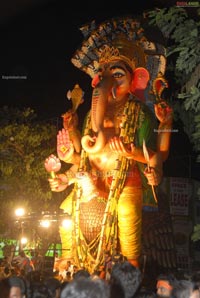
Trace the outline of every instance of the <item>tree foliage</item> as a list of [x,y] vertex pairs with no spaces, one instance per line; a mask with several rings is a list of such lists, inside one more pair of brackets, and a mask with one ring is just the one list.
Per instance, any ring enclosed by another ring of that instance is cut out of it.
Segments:
[[161,31],[166,41],[167,46],[166,46],[168,61],[168,68],[167,69],[173,77],[175,88],[173,91],[172,100],[174,106],[175,118],[182,121],[184,129],[190,140],[194,150],[197,154],[197,161],[200,162],[200,118],[199,114],[200,110],[200,51],[200,22],[198,18],[198,10],[196,14],[198,21],[189,16],[187,10],[184,8],[174,6],[174,7],[153,10],[148,13],[149,24],[158,27]]
[[[149,14],[150,25],[158,26],[162,32],[166,40],[167,46],[168,65],[174,80],[176,86],[172,98],[176,117],[182,121],[184,129],[190,140],[194,150],[197,154],[197,162],[200,162],[200,54],[200,20],[196,21],[188,16],[186,9],[177,7],[172,7],[168,9],[153,10]],[[195,225],[191,240],[195,242],[200,239],[200,224]],[[200,198],[200,189],[198,189],[197,194]]]
[[56,127],[46,122],[39,122],[35,113],[32,109],[28,108],[21,110],[4,106],[4,107],[0,109],[0,157],[1,163],[0,174],[0,195],[1,207],[0,215],[2,219],[14,212],[15,208],[21,205],[30,211],[43,210],[47,207],[49,202],[53,200],[52,193],[50,190],[47,178],[49,177],[44,167],[44,161],[51,153],[55,153],[56,143]]

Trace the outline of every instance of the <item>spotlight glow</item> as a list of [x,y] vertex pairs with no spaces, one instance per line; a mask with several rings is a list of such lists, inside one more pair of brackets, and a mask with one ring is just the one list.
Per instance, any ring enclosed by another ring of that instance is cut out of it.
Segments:
[[26,237],[22,237],[20,241],[22,245],[23,244],[25,244],[29,241],[28,240]]
[[64,219],[62,222],[62,227],[66,228],[67,229],[71,228],[72,224],[72,220],[70,219]]
[[50,222],[49,220],[41,220],[40,222],[40,226],[44,228],[49,228],[51,223]]
[[25,212],[24,208],[19,208],[15,210],[15,215],[19,217],[23,216],[25,213]]

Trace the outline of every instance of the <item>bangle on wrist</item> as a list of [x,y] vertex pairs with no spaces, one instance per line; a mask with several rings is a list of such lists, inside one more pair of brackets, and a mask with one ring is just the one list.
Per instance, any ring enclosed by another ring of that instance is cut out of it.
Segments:
[[160,123],[159,128],[160,129],[171,129],[172,127],[172,123]]

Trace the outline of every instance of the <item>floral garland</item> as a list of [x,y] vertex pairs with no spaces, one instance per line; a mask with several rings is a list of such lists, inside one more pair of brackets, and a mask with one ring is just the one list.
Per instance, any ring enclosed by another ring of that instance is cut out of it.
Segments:
[[[123,189],[127,171],[132,161],[120,156],[116,161],[116,166],[113,177],[102,221],[100,234],[90,243],[88,245],[85,238],[82,233],[79,225],[80,205],[82,190],[76,183],[75,188],[75,194],[73,202],[74,230],[74,237],[75,241],[74,245],[76,252],[75,260],[79,266],[84,265],[88,270],[92,272],[97,269],[103,264],[103,251],[108,250],[113,254],[117,252],[117,244],[118,240],[117,233],[117,207],[118,199]],[[124,143],[134,142],[135,134],[137,128],[139,124],[140,103],[133,100],[131,95],[124,108],[121,126],[120,137],[123,137]],[[88,154],[82,149],[79,171],[89,171]],[[84,134],[87,134],[91,132],[91,118],[89,114],[85,126]]]

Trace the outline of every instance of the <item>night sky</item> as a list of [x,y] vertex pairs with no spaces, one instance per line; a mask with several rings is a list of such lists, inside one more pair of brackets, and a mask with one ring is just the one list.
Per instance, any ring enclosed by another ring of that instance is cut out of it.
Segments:
[[[1,73],[0,86],[0,105],[16,106],[20,108],[25,107],[32,107],[41,119],[50,119],[59,116],[71,107],[70,103],[66,97],[67,90],[72,89],[77,82],[85,92],[85,101],[79,108],[78,112],[79,116],[85,115],[90,105],[90,77],[75,67],[70,60],[74,52],[81,44],[83,37],[79,29],[83,24],[90,23],[93,19],[98,23],[112,17],[116,17],[126,15],[140,15],[144,11],[156,7],[164,7],[166,1],[144,1],[140,0],[124,1],[122,3],[111,1],[103,1],[94,2],[82,1],[81,4],[77,2],[71,3],[69,8],[69,1],[37,1],[30,0],[28,1],[16,0],[14,6],[12,0],[7,0],[6,3],[0,3],[1,46],[0,51],[0,69]],[[171,159],[175,153],[186,156],[192,153],[188,137],[181,135],[172,138],[172,142]],[[4,79],[13,76],[21,77],[21,79]],[[184,142],[184,146],[179,146],[177,153],[176,144],[180,144],[180,142]],[[186,176],[189,174],[188,163],[186,160]],[[170,163],[167,164],[165,169],[170,172]],[[169,6],[176,2],[174,1],[167,1]],[[194,175],[196,175],[196,166],[193,166]]]
[[[68,107],[70,103],[66,98],[66,92],[74,87],[77,82],[85,92],[90,92],[90,77],[75,67],[70,60],[74,52],[81,44],[83,37],[79,29],[83,24],[90,23],[93,19],[98,23],[112,17],[126,15],[140,15],[145,10],[152,8],[156,5],[156,1],[145,1],[139,0],[135,1],[123,1],[123,5],[117,4],[113,5],[114,1],[108,1],[90,2],[84,1],[81,7],[79,3],[69,3],[73,7],[68,7],[68,1],[36,1],[37,4],[31,5],[32,0],[28,0],[29,5],[19,8],[21,5],[6,10],[7,17],[0,6],[1,22],[1,53],[0,57],[1,73],[1,105],[7,104],[9,105],[14,104],[19,107],[24,106],[32,106],[40,117],[59,117]],[[2,79],[2,76],[26,76],[26,79]],[[80,109],[87,109],[85,105],[90,104],[90,96]],[[16,3],[25,1],[15,0]],[[112,7],[108,8],[108,2]]]

